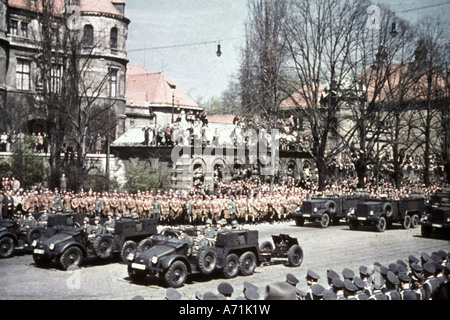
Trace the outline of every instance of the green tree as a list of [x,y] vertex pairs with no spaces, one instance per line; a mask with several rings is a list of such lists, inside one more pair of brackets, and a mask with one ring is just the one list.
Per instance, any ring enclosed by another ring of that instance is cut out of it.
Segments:
[[127,181],[124,187],[129,193],[135,193],[139,190],[141,191],[150,190],[154,188],[158,188],[160,184],[160,177],[157,175],[151,173],[151,169],[149,164],[147,161],[143,161],[136,158],[131,158],[126,166],[126,177]]
[[18,140],[11,148],[12,153],[13,153],[9,163],[11,176],[20,181],[21,185],[24,189],[43,183],[46,179],[46,173],[43,158],[33,152],[33,141],[31,137],[27,137],[22,141]]

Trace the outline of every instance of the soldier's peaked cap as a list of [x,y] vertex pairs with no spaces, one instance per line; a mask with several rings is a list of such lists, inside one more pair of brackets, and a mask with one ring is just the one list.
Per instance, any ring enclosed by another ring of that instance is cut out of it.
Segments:
[[356,285],[349,279],[345,279],[344,282],[344,288],[349,291],[351,292],[355,292],[359,290],[358,289]]
[[223,282],[219,284],[217,289],[219,293],[223,294],[225,296],[231,296],[234,291],[233,287],[228,283],[224,282]]
[[387,273],[387,281],[388,281],[392,284],[397,285],[395,284],[399,284],[399,281],[397,277],[394,272],[393,273],[390,269]]
[[290,273],[286,275],[286,281],[290,284],[295,286],[299,281],[293,274]]
[[425,263],[423,267],[424,271],[429,272],[427,273],[433,274],[436,270],[435,266],[430,262],[426,262],[428,263]]
[[333,280],[332,278],[332,283],[333,287],[337,288],[338,289],[342,289],[344,285],[343,281],[339,278],[334,278]]
[[359,277],[355,277],[353,280],[354,284],[359,288],[357,289],[364,289],[366,285],[364,281],[360,278]]
[[338,273],[335,271],[330,269],[328,270],[327,271],[327,278],[331,279],[338,278],[340,277]]
[[348,268],[344,268],[342,272],[343,275],[345,279],[353,279],[355,275],[353,271],[352,270]]
[[179,293],[176,289],[172,288],[168,288],[166,292],[166,300],[180,300],[181,298],[181,293]]
[[320,275],[319,275],[315,272],[313,270],[309,269],[308,271],[307,269],[307,278],[310,278],[314,280],[318,280],[320,277]]
[[324,289],[325,290],[323,286],[319,284],[313,284],[311,287],[312,294],[316,296],[321,297],[323,293]]
[[246,282],[243,283],[244,289],[244,291],[250,289],[252,289],[258,291],[258,287],[255,285],[251,283],[246,281]]
[[411,281],[411,277],[409,276],[405,273],[402,272],[398,274],[398,277],[401,282],[405,282],[406,283]]
[[418,258],[413,255],[409,255],[408,258],[408,262],[411,263],[416,263],[420,261]]

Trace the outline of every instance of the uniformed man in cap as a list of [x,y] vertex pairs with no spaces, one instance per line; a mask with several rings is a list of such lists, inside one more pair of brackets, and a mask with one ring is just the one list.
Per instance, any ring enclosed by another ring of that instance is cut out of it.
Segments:
[[46,228],[48,223],[48,218],[49,216],[48,209],[47,207],[43,207],[43,211],[40,217],[39,217],[37,221],[38,225],[44,228]]
[[297,300],[297,294],[295,289],[293,286],[289,284],[285,281],[283,281],[279,282],[271,283],[266,286],[265,293],[265,300]]
[[106,229],[100,223],[100,217],[98,216],[97,215],[94,219],[94,225],[92,226],[91,227],[88,234],[88,240],[93,241],[94,241],[97,236],[102,234],[106,232]]
[[411,277],[409,276],[405,273],[398,273],[398,278],[400,282],[399,291],[401,299],[402,300],[418,300],[418,296],[417,295],[411,288]]
[[328,289],[331,289],[332,287],[332,280],[335,278],[340,278],[339,274],[335,271],[331,269],[330,269],[328,270],[327,271],[327,282],[329,286]]
[[28,212],[27,217],[25,218],[23,227],[27,230],[28,230],[37,226],[37,222],[33,215],[34,211],[35,210],[31,209]]
[[343,280],[348,279],[351,281],[353,281],[354,276],[355,276],[354,272],[350,269],[348,268],[344,268],[342,272],[342,274],[344,278],[345,279]]
[[184,224],[191,224],[193,223],[192,206],[191,202],[189,201],[188,197],[185,197],[182,209],[183,219]]
[[432,296],[437,288],[437,284],[435,280],[434,274],[436,270],[435,266],[434,265],[431,261],[430,262],[431,258],[426,261],[429,261],[423,264],[423,275],[425,278],[425,280],[423,284],[423,287],[425,294],[424,300],[430,300]]
[[114,219],[113,212],[111,211],[107,213],[107,219],[104,223],[103,225],[106,229],[106,231],[110,233],[114,233],[115,229],[115,223],[116,221]]
[[344,296],[346,299],[347,300],[357,300],[356,296],[355,295],[358,290],[357,286],[349,279],[347,278],[343,281],[344,287]]
[[327,289],[323,291],[322,296],[323,300],[337,300],[337,295],[331,290]]
[[332,279],[332,284],[331,288],[336,295],[337,296],[337,300],[346,300],[343,289],[344,289],[344,282],[338,277]]
[[309,288],[306,295],[305,300],[313,300],[313,298],[311,290],[311,286],[316,283],[317,283],[320,277],[317,273],[310,269],[308,271],[307,269],[306,281]]
[[397,290],[397,286],[400,283],[397,276],[396,277],[395,273],[390,270],[387,273],[387,277],[386,286],[384,292],[384,293],[388,299],[389,300],[401,300],[401,296]]
[[192,240],[191,253],[192,256],[197,256],[198,253],[200,249],[206,246],[207,242],[206,238],[203,234],[203,231],[201,227],[199,226],[198,225],[195,229],[196,234],[195,235]]
[[92,227],[89,222],[90,222],[88,217],[84,217],[83,220],[83,225],[81,227],[86,234],[90,234],[91,229]]
[[323,292],[325,289],[323,286],[317,283],[315,283],[311,285],[312,300],[323,300]]

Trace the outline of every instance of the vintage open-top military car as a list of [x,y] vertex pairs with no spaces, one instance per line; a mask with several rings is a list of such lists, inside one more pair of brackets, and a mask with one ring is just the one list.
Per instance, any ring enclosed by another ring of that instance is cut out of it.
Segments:
[[85,260],[95,258],[107,259],[111,258],[116,254],[120,254],[122,259],[137,248],[137,244],[144,239],[157,233],[157,220],[152,218],[145,218],[141,219],[124,219],[120,221],[116,221],[114,232],[101,234],[91,240],[83,227],[70,229],[64,228],[58,228],[50,236],[41,238],[34,243],[33,259],[38,266],[45,266],[54,261],[58,261],[62,268],[66,270],[72,266],[78,267],[82,265]]
[[[146,244],[145,248],[139,246],[136,252],[129,255],[124,263],[128,265],[128,273],[132,281],[141,281],[149,274],[159,275],[169,287],[181,287],[189,275],[198,274],[209,275],[216,271],[220,272],[224,278],[234,278],[240,274],[246,276],[253,274],[256,267],[267,260],[267,256],[262,255],[258,243],[258,230],[225,230],[217,233],[216,240],[203,247],[194,255],[191,240],[187,239],[181,239],[171,236],[159,235],[151,237]],[[291,257],[295,264],[302,260],[302,253],[300,257]]]
[[55,214],[49,216],[46,224],[38,224],[37,226],[29,228],[30,229],[21,228],[18,222],[11,220],[0,220],[0,258],[7,258],[12,256],[16,250],[23,250],[23,252],[33,252],[32,244],[40,238],[44,236],[49,236],[59,228],[66,228],[71,229],[79,225],[82,218],[77,214]]
[[416,228],[425,209],[425,201],[423,195],[412,195],[411,197],[399,199],[371,199],[358,204],[355,212],[350,212],[347,216],[348,223],[351,230],[357,230],[360,224],[365,225],[374,225],[377,232],[383,232],[394,223],[400,223],[403,228],[407,229],[411,227]]

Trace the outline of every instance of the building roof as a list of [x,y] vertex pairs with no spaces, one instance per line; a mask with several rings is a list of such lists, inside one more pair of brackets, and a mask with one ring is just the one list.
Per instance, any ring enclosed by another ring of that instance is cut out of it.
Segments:
[[[401,100],[405,101],[412,100],[426,100],[428,84],[426,71],[423,66],[415,63],[407,63],[403,64],[393,64],[388,67],[382,67],[378,70],[372,66],[368,68],[357,77],[362,81],[367,88],[367,99],[371,103],[377,92],[376,101],[386,101]],[[441,97],[445,94],[446,82],[444,75],[436,68],[433,72],[431,87],[431,98],[434,99]]]
[[279,108],[281,110],[289,110],[297,108],[306,108],[312,106],[313,101],[317,99],[317,104],[320,108],[320,101],[326,87],[323,84],[319,83],[317,87],[317,97],[315,97],[314,89],[314,85],[309,85],[305,84],[302,89],[300,89],[284,100],[280,103]]
[[[129,106],[136,106],[145,107],[147,101],[150,106],[171,106],[173,100],[176,107],[184,108],[197,108],[201,110],[200,106],[181,89],[166,75],[162,72],[156,73],[150,73],[143,67],[129,64],[127,67],[126,88],[126,104]],[[174,100],[172,96],[174,93]]]
[[[123,4],[125,1],[115,0],[78,0],[81,12],[92,12],[109,14],[121,16],[123,15],[115,8],[114,4]],[[41,5],[41,2],[37,1],[33,4],[28,0],[8,0],[8,5],[15,8],[35,10],[36,8],[36,4]],[[59,14],[65,5],[65,0],[55,0],[54,2],[55,6],[54,9],[55,14]],[[77,3],[76,1],[73,1],[73,5]]]

